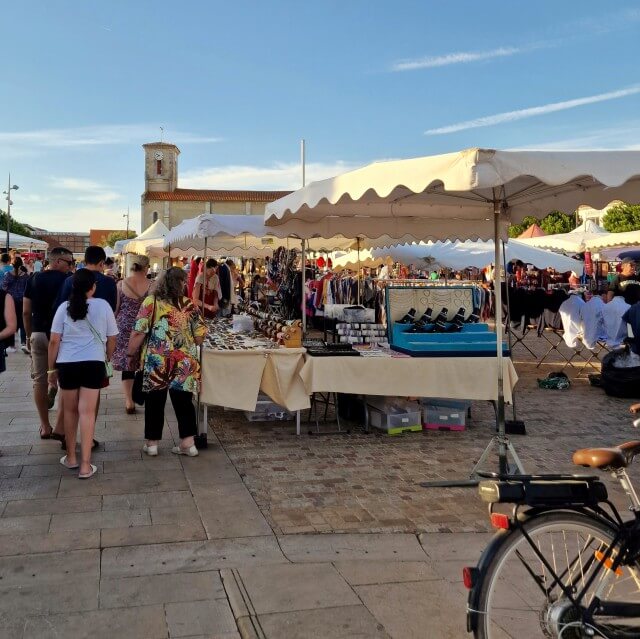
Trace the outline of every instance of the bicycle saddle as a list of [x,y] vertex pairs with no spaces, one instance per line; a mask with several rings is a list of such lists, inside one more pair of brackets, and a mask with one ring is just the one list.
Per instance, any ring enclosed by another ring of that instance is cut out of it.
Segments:
[[636,455],[640,453],[640,441],[632,441],[620,445],[616,447],[606,448],[590,448],[577,450],[573,455],[573,464],[581,466],[602,469],[615,469],[625,468],[630,465]]

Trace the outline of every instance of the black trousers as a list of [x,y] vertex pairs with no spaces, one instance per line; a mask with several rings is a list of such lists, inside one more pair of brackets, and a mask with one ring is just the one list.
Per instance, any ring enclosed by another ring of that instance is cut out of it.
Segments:
[[197,428],[196,415],[191,392],[165,389],[147,392],[145,402],[145,439],[150,440],[161,440],[164,422],[164,411],[168,392],[174,409],[178,423],[179,435],[181,439],[197,435]]

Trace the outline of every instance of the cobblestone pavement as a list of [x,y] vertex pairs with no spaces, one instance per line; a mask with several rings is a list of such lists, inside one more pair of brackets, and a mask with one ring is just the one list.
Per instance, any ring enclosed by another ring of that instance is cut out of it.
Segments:
[[[271,526],[279,533],[340,532],[463,532],[488,530],[487,512],[472,489],[424,489],[417,484],[426,480],[465,478],[491,438],[495,423],[493,408],[489,402],[474,402],[471,419],[465,432],[437,432],[411,433],[394,437],[357,431],[350,435],[295,436],[293,424],[247,422],[243,413],[220,411],[214,414],[213,428]],[[627,410],[631,401],[607,397],[602,390],[590,386],[586,374],[591,369],[567,369],[573,385],[568,391],[540,390],[536,379],[562,367],[557,354],[554,363],[536,368],[530,355],[520,346],[516,346],[514,356],[519,377],[516,401],[518,417],[526,422],[527,436],[513,436],[512,441],[527,472],[581,472],[571,464],[571,452],[580,447],[610,445],[640,437]],[[536,352],[543,353],[547,343],[531,334],[526,343]],[[497,457],[493,456],[486,466],[487,470],[497,470]],[[610,483],[612,493],[619,496],[616,484]],[[568,348],[561,351],[569,356]]]
[[[9,371],[0,377],[0,638],[213,638],[324,639],[358,637],[458,639],[465,636],[465,592],[460,581],[461,566],[475,563],[488,539],[486,530],[486,516],[472,489],[426,490],[415,485],[422,479],[464,476],[492,434],[491,408],[477,403],[468,431],[391,438],[364,434],[296,438],[292,424],[249,425],[241,414],[217,411],[209,449],[196,459],[177,458],[168,451],[178,434],[172,412],[167,412],[167,427],[159,458],[146,458],[141,454],[142,414],[125,416],[118,382],[104,392],[95,437],[103,444],[93,457],[99,474],[83,483],[58,463],[62,453],[57,442],[40,440],[28,375],[28,358],[19,353],[9,357]],[[633,437],[626,401],[610,399],[578,380],[568,393],[537,390],[534,371],[524,365],[519,401],[530,435],[513,439],[528,469],[567,470],[570,451],[580,445],[608,443]]]

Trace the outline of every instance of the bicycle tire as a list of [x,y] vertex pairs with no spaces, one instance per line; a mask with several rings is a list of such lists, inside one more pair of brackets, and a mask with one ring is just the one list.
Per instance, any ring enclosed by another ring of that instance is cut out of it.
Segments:
[[[475,634],[476,639],[504,639],[510,637],[525,639],[531,637],[558,638],[557,628],[571,622],[576,613],[575,608],[566,597],[560,596],[556,602],[545,601],[540,610],[511,609],[511,615],[517,612],[512,621],[517,632],[510,632],[501,616],[508,619],[508,612],[498,614],[494,601],[501,597],[508,601],[510,597],[519,602],[526,602],[524,592],[528,586],[522,586],[514,572],[512,580],[503,577],[505,570],[513,569],[514,562],[529,579],[540,598],[544,597],[542,589],[528,571],[522,557],[522,551],[527,549],[542,568],[542,563],[535,555],[521,529],[516,529],[508,535],[497,549],[485,571],[480,586],[478,600],[478,622]],[[593,549],[591,543],[584,551],[584,561],[579,563],[584,567],[599,541],[609,545],[615,537],[615,529],[605,522],[581,513],[564,511],[552,511],[532,518],[522,524],[522,528],[531,539],[537,542],[541,553],[540,542],[543,533],[549,533],[552,549],[554,532],[566,535],[559,540],[564,542],[567,566],[574,565],[574,556],[570,562],[567,547],[566,533],[576,533],[576,547],[581,546],[580,532],[587,537],[594,535]],[[629,634],[624,634],[623,626],[613,626],[615,633],[606,637],[640,637],[640,625]],[[568,628],[563,632],[562,639],[572,639],[583,635]],[[635,572],[629,571],[632,581],[637,583],[636,576],[640,576],[640,566],[636,563]],[[570,569],[568,578],[585,581],[585,576],[576,572],[575,577]],[[594,585],[606,574],[607,569],[601,567]],[[504,582],[500,589],[500,597],[497,596],[497,586],[502,578]],[[634,603],[640,602],[640,590],[637,598],[633,598]],[[554,618],[554,623],[547,625],[549,617]],[[511,591],[507,586],[508,581],[513,581]],[[518,616],[527,617],[527,624]],[[536,628],[534,613],[538,616]],[[521,557],[516,556],[516,549],[520,552]],[[592,560],[592,567],[598,563]]]

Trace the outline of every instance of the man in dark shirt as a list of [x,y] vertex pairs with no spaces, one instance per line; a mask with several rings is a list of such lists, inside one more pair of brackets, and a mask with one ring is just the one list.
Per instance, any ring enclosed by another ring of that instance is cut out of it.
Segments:
[[[104,266],[106,258],[106,254],[103,248],[99,246],[90,246],[86,248],[84,261],[86,269],[94,272],[96,279],[96,289],[93,297],[106,300],[115,312],[117,303],[117,287],[114,279],[103,274]],[[56,303],[56,308],[62,303],[67,301],[71,293],[72,282],[69,279],[64,285],[60,291]]]
[[626,287],[631,284],[640,284],[640,280],[636,274],[636,262],[631,258],[624,258],[621,262],[621,273],[611,281],[607,297],[608,297],[607,301],[611,301],[616,296],[623,296],[625,292]]
[[60,440],[64,439],[63,412],[59,404],[56,426],[53,431],[48,417],[49,402],[47,390],[48,348],[52,321],[57,307],[56,302],[59,293],[65,283],[74,262],[72,253],[66,248],[58,247],[51,250],[49,254],[49,269],[35,274],[30,278],[25,289],[23,305],[23,319],[29,347],[31,351],[31,375],[33,382],[35,404],[40,418],[40,436],[44,439],[54,438]]

